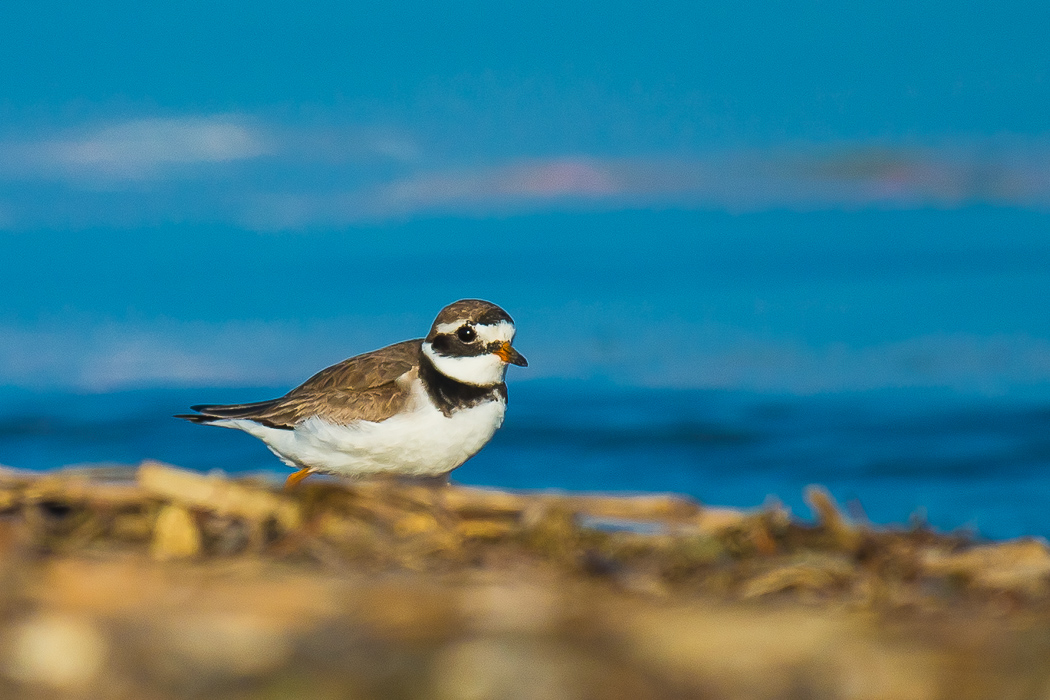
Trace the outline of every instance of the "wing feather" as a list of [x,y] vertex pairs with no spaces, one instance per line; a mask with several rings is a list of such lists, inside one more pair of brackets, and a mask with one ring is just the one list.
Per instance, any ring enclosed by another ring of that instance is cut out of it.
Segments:
[[291,429],[308,417],[316,415],[340,424],[347,424],[355,420],[382,421],[397,413],[404,405],[410,394],[409,381],[398,381],[407,374],[418,370],[421,339],[406,341],[348,359],[322,370],[306,381],[280,398],[250,404],[193,406],[199,415],[179,416],[195,422],[212,422],[225,419],[248,419],[276,428]]

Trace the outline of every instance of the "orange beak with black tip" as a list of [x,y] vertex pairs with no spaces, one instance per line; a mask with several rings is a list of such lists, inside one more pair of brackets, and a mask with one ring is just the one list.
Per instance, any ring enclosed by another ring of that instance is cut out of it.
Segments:
[[526,358],[519,353],[511,346],[510,342],[505,342],[494,352],[503,362],[527,368],[528,364]]

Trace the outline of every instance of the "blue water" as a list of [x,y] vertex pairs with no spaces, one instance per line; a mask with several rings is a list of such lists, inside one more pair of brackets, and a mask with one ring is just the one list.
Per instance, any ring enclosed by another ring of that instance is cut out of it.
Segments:
[[[990,397],[939,390],[892,390],[800,396],[705,390],[638,389],[583,382],[552,381],[512,384],[508,420],[489,446],[453,475],[458,482],[502,487],[684,492],[709,504],[754,507],[773,496],[808,518],[800,492],[809,483],[822,483],[855,514],[877,523],[905,524],[917,514],[939,529],[972,529],[989,538],[1050,534],[1050,430],[1050,398],[1038,391],[1025,396]],[[257,440],[238,432],[192,425],[170,417],[194,403],[263,399],[282,392],[275,388],[177,388],[86,394],[0,390],[0,463],[20,468],[45,469],[68,464],[105,462],[132,463],[150,457],[197,470],[288,472]]]

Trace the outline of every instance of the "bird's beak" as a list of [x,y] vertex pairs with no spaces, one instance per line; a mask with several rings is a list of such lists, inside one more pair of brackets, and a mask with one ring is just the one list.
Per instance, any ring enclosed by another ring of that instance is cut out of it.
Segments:
[[512,348],[510,342],[505,342],[494,352],[503,362],[523,367],[527,367],[528,363],[525,357]]

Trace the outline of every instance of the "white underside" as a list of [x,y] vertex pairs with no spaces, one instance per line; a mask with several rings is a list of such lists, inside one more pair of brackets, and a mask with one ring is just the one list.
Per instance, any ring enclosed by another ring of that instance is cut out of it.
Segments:
[[262,440],[285,463],[294,467],[310,467],[319,471],[354,477],[393,473],[408,476],[439,476],[455,469],[479,451],[490,439],[503,422],[506,404],[502,399],[486,402],[471,408],[459,410],[447,417],[433,404],[418,380],[405,411],[381,422],[358,421],[348,425],[338,425],[319,418],[309,418],[291,430],[270,428],[249,420],[235,419],[215,421],[212,425],[242,430]]

